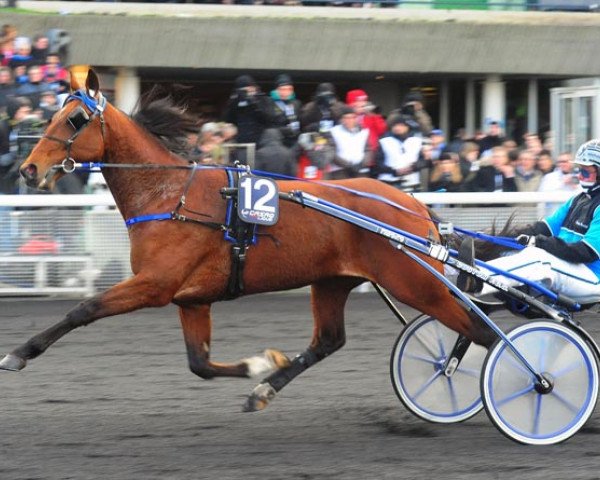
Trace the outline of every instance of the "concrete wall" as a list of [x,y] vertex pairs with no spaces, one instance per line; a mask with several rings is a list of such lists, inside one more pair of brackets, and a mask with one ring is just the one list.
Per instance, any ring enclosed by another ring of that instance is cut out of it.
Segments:
[[[497,15],[493,12],[423,12],[413,13],[398,9],[277,8],[247,7],[220,5],[206,6],[196,5],[198,14],[183,17],[165,16],[75,14],[2,14],[2,23],[15,23],[23,33],[39,33],[51,28],[67,29],[73,39],[70,62],[115,67],[163,67],[205,69],[252,69],[353,72],[468,74],[478,73],[573,76],[600,76],[600,63],[597,59],[600,51],[600,16],[588,13],[504,13]],[[70,8],[82,2],[20,2],[35,5],[54,4],[54,8]],[[85,8],[104,8],[105,2],[89,2]],[[155,13],[160,14],[160,5],[152,4]],[[128,4],[121,4],[119,8],[135,8]]]

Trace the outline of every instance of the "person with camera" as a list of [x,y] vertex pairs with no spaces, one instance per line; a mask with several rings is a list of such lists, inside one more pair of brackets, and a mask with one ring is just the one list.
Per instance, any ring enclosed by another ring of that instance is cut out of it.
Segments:
[[458,155],[444,151],[438,159],[434,161],[434,166],[431,172],[429,180],[429,190],[435,192],[439,191],[450,192],[457,192],[461,191],[463,178],[461,172],[458,162]]
[[423,136],[430,136],[433,129],[432,121],[431,118],[424,107],[424,96],[418,91],[410,91],[404,98],[402,102],[401,107],[391,112],[390,117],[398,115],[404,115],[408,120],[414,134],[419,134]]
[[[226,105],[223,117],[225,121],[237,127],[236,143],[249,143],[258,144],[264,130],[272,125],[272,105],[270,100],[260,89],[258,85],[250,75],[241,75],[235,81],[235,89],[232,93]],[[246,163],[246,149],[237,151],[237,160]]]
[[389,131],[379,139],[379,145],[375,155],[375,164],[372,170],[372,176],[376,176],[380,180],[402,190],[409,192],[419,191],[421,185],[419,160],[422,144],[422,138],[411,134],[410,117],[403,115],[393,115],[388,121]]
[[[24,130],[27,131],[26,124],[29,119],[35,118],[33,114],[32,110],[31,101],[25,97],[12,97],[9,100],[6,110],[7,115],[5,121],[5,128],[4,133],[8,133],[8,151],[4,152],[0,167],[0,193],[7,194],[15,194],[19,193],[19,175],[18,170],[20,163],[25,157],[22,157],[21,150],[23,147],[23,143],[19,141],[19,136]],[[36,118],[39,121],[39,117]]]
[[23,96],[19,96],[11,99],[8,109],[10,128],[10,150],[12,154],[12,164],[5,166],[3,178],[3,193],[16,194],[16,193],[25,194],[39,193],[40,192],[27,187],[20,181],[19,168],[21,164],[29,155],[43,134],[47,123],[42,117],[40,110],[33,110],[31,99]]
[[335,143],[330,132],[333,127],[339,123],[344,104],[337,99],[334,85],[330,83],[322,83],[317,86],[312,100],[301,108],[300,119],[302,132],[299,137],[298,143],[301,148],[301,154],[299,158],[297,177],[309,179],[321,179],[325,176],[325,172],[335,155]]
[[291,77],[286,74],[279,74],[275,80],[275,89],[270,92],[270,97],[273,103],[272,122],[272,127],[279,128],[283,136],[284,145],[289,148],[295,148],[300,132],[300,120],[301,102],[295,97],[294,86]]
[[301,127],[303,132],[328,132],[335,124],[339,123],[340,114],[344,104],[337,99],[335,88],[333,84],[329,83],[322,83],[317,86],[312,101],[303,106],[300,113],[300,119]]

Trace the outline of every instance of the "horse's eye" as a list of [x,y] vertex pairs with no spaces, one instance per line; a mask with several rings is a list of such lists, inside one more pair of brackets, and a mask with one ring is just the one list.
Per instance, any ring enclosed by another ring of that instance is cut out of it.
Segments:
[[68,117],[67,121],[69,125],[70,125],[77,131],[87,124],[89,122],[90,118],[86,111],[81,107],[77,107]]

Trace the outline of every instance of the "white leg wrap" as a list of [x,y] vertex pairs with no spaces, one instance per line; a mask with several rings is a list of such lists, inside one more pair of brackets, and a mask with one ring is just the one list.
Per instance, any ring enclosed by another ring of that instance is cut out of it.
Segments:
[[276,365],[266,356],[254,356],[244,360],[248,367],[248,375],[253,378],[260,376],[273,371],[276,369]]

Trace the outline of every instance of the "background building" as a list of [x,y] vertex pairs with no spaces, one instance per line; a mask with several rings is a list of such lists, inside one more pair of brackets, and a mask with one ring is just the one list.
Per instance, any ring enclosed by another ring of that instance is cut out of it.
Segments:
[[[454,10],[393,8],[357,9],[221,5],[54,2],[20,2],[21,7],[47,11],[49,15],[5,14],[2,22],[18,24],[21,32],[32,34],[52,28],[70,35],[69,64],[93,65],[101,75],[104,89],[123,110],[130,111],[142,91],[159,82],[178,96],[184,96],[191,108],[208,117],[218,117],[233,86],[233,79],[241,73],[251,73],[268,92],[276,75],[285,71],[293,76],[298,97],[308,100],[319,82],[333,81],[341,98],[348,89],[364,88],[384,114],[398,107],[404,95],[416,87],[426,95],[426,106],[436,125],[451,133],[464,126],[468,134],[485,129],[492,119],[501,122],[508,134],[518,139],[527,131],[548,131],[553,120],[563,125],[554,129],[561,149],[577,144],[582,137],[599,136],[598,118],[599,38],[600,17],[596,13],[524,11]],[[539,10],[553,9],[547,1]]]

